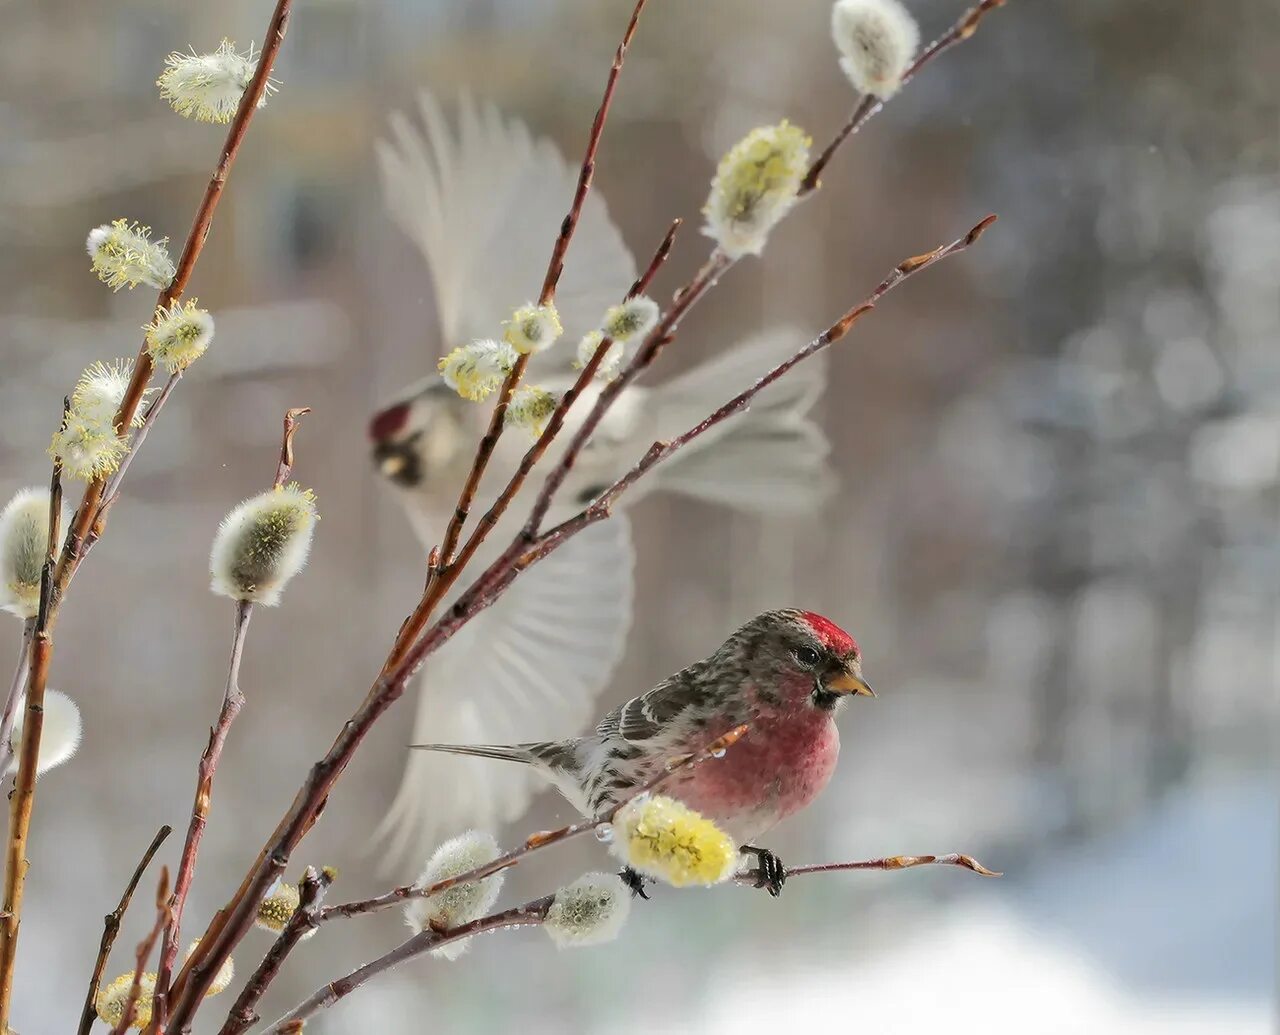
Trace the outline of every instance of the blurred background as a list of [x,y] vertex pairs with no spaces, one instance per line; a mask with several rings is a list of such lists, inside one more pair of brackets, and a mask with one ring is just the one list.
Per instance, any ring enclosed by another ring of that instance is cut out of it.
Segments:
[[[743,262],[690,318],[662,377],[771,322],[819,331],[902,259],[954,237],[992,210],[1001,221],[976,249],[912,281],[834,351],[823,411],[842,485],[828,506],[803,521],[751,521],[659,494],[638,508],[639,622],[603,711],[710,649],[755,611],[794,603],[829,614],[858,635],[880,698],[846,714],[841,768],[823,800],[770,837],[787,862],[965,850],[1007,874],[998,883],[950,869],[796,879],[779,901],[741,889],[655,893],[614,945],[558,954],[534,931],[488,936],[457,964],[420,960],[380,980],[310,1025],[318,1032],[741,1030],[742,1024],[1001,1033],[1265,1033],[1276,1024],[1280,562],[1280,189],[1277,154],[1280,6],[1273,0],[1080,0],[1067,6],[1012,0],[967,44],[929,68],[833,164],[820,195],[775,232],[763,260]],[[158,825],[186,826],[197,758],[221,696],[231,608],[207,592],[207,546],[220,515],[271,478],[284,408],[313,406],[299,438],[298,476],[318,491],[323,515],[311,564],[282,607],[255,620],[242,678],[250,703],[230,739],[187,921],[193,935],[230,893],[302,778],[363,694],[421,583],[422,551],[369,461],[363,428],[373,407],[435,360],[433,299],[419,256],[384,216],[371,151],[388,115],[425,85],[447,98],[466,88],[549,134],[576,162],[631,0],[299,0],[277,70],[283,87],[253,124],[190,291],[217,314],[219,339],[177,393],[130,475],[127,493],[63,610],[51,683],[80,701],[87,731],[79,757],[40,781],[13,1024],[24,1035],[71,1030],[107,912]],[[87,362],[135,353],[153,296],[106,290],[91,277],[82,244],[89,227],[125,215],[182,241],[223,133],[173,116],[153,85],[167,51],[261,38],[269,3],[0,3],[0,349],[0,495],[47,479],[46,446],[64,394]],[[627,64],[595,180],[634,251],[645,254],[674,214],[695,222],[716,157],[751,126],[787,115],[824,141],[854,103],[830,48],[828,0],[652,0]],[[337,865],[342,899],[380,891],[370,833],[398,782],[409,701],[366,744],[295,861]],[[403,937],[395,912],[332,928],[299,949],[261,1011],[268,1018]],[[605,860],[590,841],[538,856],[508,880],[511,902]],[[654,294],[667,296],[703,259],[707,243],[688,232]],[[964,0],[920,0],[912,5],[929,39],[956,20]],[[107,975],[129,967],[150,911],[133,909]],[[546,794],[507,838],[569,819],[567,807]],[[246,974],[269,941],[255,931],[236,955]],[[10,622],[0,652],[16,652],[20,623]]]

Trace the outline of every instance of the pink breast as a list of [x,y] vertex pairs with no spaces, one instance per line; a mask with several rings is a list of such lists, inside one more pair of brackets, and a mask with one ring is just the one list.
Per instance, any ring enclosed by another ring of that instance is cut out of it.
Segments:
[[747,836],[754,837],[782,819],[808,806],[824,788],[834,771],[839,751],[839,735],[835,724],[827,714],[806,708],[800,715],[762,719],[720,759],[712,759],[696,767],[687,776],[672,783],[670,793],[701,813],[726,825],[732,831],[745,828]]

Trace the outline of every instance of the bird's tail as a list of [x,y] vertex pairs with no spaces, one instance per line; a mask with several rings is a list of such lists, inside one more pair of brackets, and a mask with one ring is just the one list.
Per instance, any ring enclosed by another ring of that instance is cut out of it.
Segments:
[[[751,512],[794,513],[809,511],[824,500],[834,488],[834,478],[828,464],[829,442],[809,413],[826,384],[826,357],[820,354],[806,360],[756,396],[749,409],[730,418],[697,439],[654,472],[664,489]],[[795,351],[807,338],[802,331],[779,327],[759,334],[740,346],[655,389],[659,436],[666,439],[690,428]]]
[[540,744],[490,745],[468,745],[429,743],[409,745],[410,749],[449,753],[460,755],[504,760],[527,764],[540,764],[541,760],[535,750],[546,746]]

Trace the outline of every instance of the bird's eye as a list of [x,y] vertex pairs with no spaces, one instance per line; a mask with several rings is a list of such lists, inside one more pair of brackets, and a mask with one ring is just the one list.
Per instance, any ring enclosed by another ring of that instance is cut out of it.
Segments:
[[798,661],[803,665],[811,668],[817,665],[820,660],[820,655],[818,651],[808,646],[803,646],[795,649],[795,655]]

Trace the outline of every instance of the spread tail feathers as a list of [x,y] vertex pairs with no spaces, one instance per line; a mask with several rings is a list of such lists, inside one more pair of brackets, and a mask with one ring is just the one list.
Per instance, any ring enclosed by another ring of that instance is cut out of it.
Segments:
[[[749,511],[776,513],[805,513],[822,503],[835,485],[827,460],[830,446],[820,428],[808,415],[826,383],[825,356],[817,355],[797,366],[790,373],[759,393],[746,411],[727,419],[719,428],[705,434],[656,472],[664,489]],[[682,432],[755,381],[803,344],[806,336],[796,329],[772,329],[656,390],[660,436],[665,437]]]

